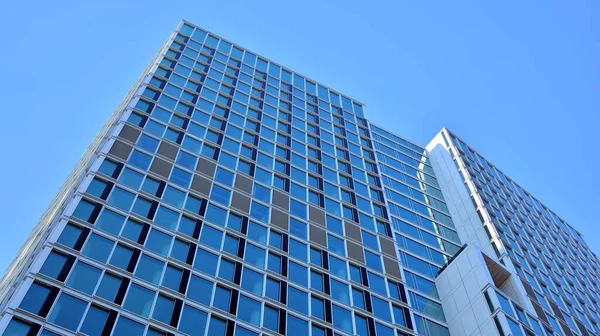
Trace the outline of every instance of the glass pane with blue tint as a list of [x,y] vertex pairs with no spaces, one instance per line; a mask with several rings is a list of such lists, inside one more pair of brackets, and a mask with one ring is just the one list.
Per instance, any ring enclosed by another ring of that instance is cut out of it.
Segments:
[[94,290],[102,272],[101,270],[97,268],[81,262],[78,262],[73,269],[70,276],[66,283],[66,285],[74,289],[78,290],[87,294],[92,294]]
[[350,311],[340,307],[336,305],[333,305],[333,311],[332,309],[333,317],[333,323],[334,327],[343,331],[350,333],[353,331],[351,315]]
[[146,243],[146,248],[157,253],[162,255],[166,257],[168,254],[171,244],[172,237],[169,235],[157,230],[152,230],[148,236]]
[[62,254],[52,251],[48,256],[45,261],[39,272],[43,274],[53,278],[58,279],[68,259],[68,257]]
[[159,295],[154,306],[152,314],[152,318],[162,322],[166,324],[170,323],[173,312],[175,305],[175,300],[162,295]]
[[135,272],[135,276],[150,282],[156,285],[159,284],[162,273],[164,266],[164,262],[161,261],[147,255],[142,254],[139,261]]
[[79,331],[90,336],[101,336],[104,328],[108,319],[109,311],[97,307],[93,305],[89,308],[83,323]]
[[244,268],[242,276],[242,280],[241,284],[242,288],[246,290],[259,296],[262,294],[263,282],[263,274],[259,273],[248,268]]
[[96,227],[111,234],[118,235],[122,227],[125,220],[125,217],[113,211],[105,209],[102,213],[98,218],[95,224]]
[[200,237],[200,242],[217,250],[219,250],[221,246],[222,236],[223,236],[223,232],[208,225],[203,225]]
[[117,322],[114,330],[112,336],[143,336],[144,334],[145,326],[139,323],[127,318],[120,316]]
[[50,292],[50,288],[39,284],[34,282],[30,287],[27,293],[18,307],[22,309],[37,315],[39,314]]
[[82,254],[103,263],[106,263],[111,251],[114,244],[112,240],[105,238],[96,234],[91,234],[91,235],[83,249]]
[[135,196],[134,194],[120,188],[114,188],[114,189],[108,199],[107,203],[125,211],[128,211],[133,203]]
[[308,314],[308,294],[295,288],[290,286],[288,289],[288,307],[306,315]]
[[215,296],[213,300],[213,306],[227,312],[229,311],[230,302],[231,298],[231,290],[225,288],[220,286],[217,286],[215,292]]
[[96,291],[96,295],[105,299],[112,302],[114,301],[116,297],[120,287],[122,283],[122,279],[114,275],[107,273],[105,273],[101,280],[97,290]]
[[47,320],[69,330],[75,331],[79,325],[81,319],[87,306],[87,302],[76,298],[70,295],[63,293],[59,298],[53,308]]
[[259,326],[260,324],[261,306],[260,302],[252,299],[243,295],[240,295],[237,317],[244,321],[254,325]]
[[133,249],[117,244],[117,245],[112,255],[109,263],[124,270],[127,270],[129,264],[133,253]]
[[153,301],[154,301],[155,292],[151,290],[136,284],[132,283],[128,291],[123,307],[127,310],[147,318],[149,316]]
[[128,219],[122,232],[121,231],[121,236],[135,242],[138,242],[141,234],[142,233],[143,225],[135,221]]
[[193,266],[195,270],[196,269],[200,271],[208,274],[214,276],[216,273],[218,259],[217,255],[207,251],[203,249],[198,249],[196,255]]
[[125,168],[122,172],[118,180],[119,182],[120,183],[126,186],[130,187],[134,189],[138,189],[140,186],[142,182],[144,175],[137,172],[131,169],[127,168]]
[[212,295],[213,282],[212,282],[200,277],[192,275],[189,284],[187,293],[187,297],[192,300],[209,306]]

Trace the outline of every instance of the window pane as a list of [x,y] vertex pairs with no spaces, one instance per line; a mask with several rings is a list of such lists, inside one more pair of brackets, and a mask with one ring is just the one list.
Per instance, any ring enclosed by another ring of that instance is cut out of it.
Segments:
[[116,235],[118,235],[125,219],[125,217],[110,210],[105,209],[99,217],[95,225],[98,228],[109,233]]
[[240,296],[240,297],[237,315],[240,319],[249,323],[259,326],[260,322],[261,305],[260,302],[249,298],[243,295]]
[[164,265],[165,264],[161,261],[146,255],[142,254],[135,272],[135,276],[148,281],[156,285],[159,283]]
[[72,248],[74,248],[83,230],[79,227],[71,224],[67,224],[63,230],[63,231],[57,241],[59,243],[65,246]]
[[127,318],[120,316],[117,322],[114,330],[112,336],[143,336],[144,332],[145,326],[141,324]]
[[32,313],[38,315],[47,297],[50,292],[50,288],[45,286],[40,285],[36,283],[33,283],[19,306],[19,308],[23,309]]
[[113,246],[113,241],[109,239],[103,237],[96,234],[92,234],[89,239],[82,252],[82,254],[103,263],[106,263]]
[[56,279],[58,279],[60,274],[64,267],[67,261],[68,257],[62,254],[52,251],[48,256],[46,260],[40,270],[40,273]]
[[87,302],[76,298],[70,295],[63,293],[58,300],[49,317],[49,321],[70,330],[75,331],[77,328],[87,306]]
[[70,287],[77,290],[81,291],[87,294],[92,294],[94,290],[102,272],[101,270],[97,268],[81,262],[78,262],[75,266],[66,284]]
[[213,282],[212,282],[200,277],[192,275],[190,281],[188,288],[187,297],[190,299],[209,306],[212,295]]
[[191,336],[200,336],[204,335],[206,326],[207,314],[204,312],[192,307],[185,305],[182,311],[181,318],[178,329],[182,332],[190,335]]
[[263,275],[248,268],[244,268],[244,273],[243,273],[241,286],[250,292],[260,296],[262,292],[263,282]]
[[155,292],[139,285],[132,283],[126,297],[123,307],[128,310],[132,312],[140,315],[144,317],[149,317],[151,307],[155,296]]
[[88,312],[80,330],[80,332],[87,334],[91,336],[101,336],[107,320],[109,313],[107,310],[101,309],[97,307],[92,305],[88,311]]
[[116,297],[117,293],[122,282],[121,278],[107,273],[105,273],[96,292],[96,295],[110,301],[114,301]]
[[155,305],[152,317],[153,318],[164,323],[169,324],[171,320],[171,318],[175,304],[175,300],[161,295],[159,295]]

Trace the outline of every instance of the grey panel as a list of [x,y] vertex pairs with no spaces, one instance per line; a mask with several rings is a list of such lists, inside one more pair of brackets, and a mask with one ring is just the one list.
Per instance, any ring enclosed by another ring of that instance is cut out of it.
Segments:
[[390,239],[386,238],[388,237],[379,236],[379,239],[382,252],[387,254],[396,258],[396,250],[394,242]]
[[362,242],[361,234],[359,226],[346,221],[344,222],[345,228],[345,235],[350,238],[351,238],[360,242]]
[[212,178],[214,175],[216,167],[216,163],[202,157],[199,157],[198,164],[197,162],[196,170]]
[[399,264],[397,260],[385,256],[383,257],[386,274],[393,276],[401,280],[402,278],[401,276]]
[[522,279],[521,280],[521,281],[527,293],[532,299],[533,300],[537,300],[535,293],[532,287],[529,283]]
[[327,247],[327,243],[326,232],[324,229],[314,225],[310,225],[310,239],[311,243],[315,243],[320,245],[324,247]]
[[111,154],[125,161],[127,160],[132,150],[132,146],[118,140],[116,140],[113,144],[109,152]]
[[236,174],[236,178],[234,187],[249,194],[253,193],[252,192],[253,181],[249,178],[241,174]]
[[283,229],[287,231],[289,227],[289,218],[288,214],[284,212],[274,208],[272,208],[271,213],[271,224]]
[[234,208],[239,210],[245,213],[249,213],[250,202],[250,198],[236,191],[233,192],[233,193],[231,206]]
[[289,210],[289,196],[286,194],[274,189],[273,191],[272,204],[277,206],[286,210]]
[[133,143],[136,143],[141,131],[127,124],[125,124],[118,136]]
[[170,163],[167,161],[158,157],[155,157],[152,164],[150,168],[150,171],[164,178],[168,178],[172,167],[172,163]]
[[350,241],[347,241],[348,257],[353,260],[357,261],[364,264],[364,258],[363,247],[360,245]]
[[325,227],[326,223],[325,218],[325,211],[321,209],[311,205],[309,205],[309,220],[314,223],[319,225]]
[[537,314],[538,318],[544,322],[549,325],[549,322],[543,310],[540,305],[535,302],[532,301],[532,303]]
[[192,181],[191,189],[197,192],[206,196],[208,196],[210,192],[210,189],[212,184],[211,180],[209,180],[199,175],[195,174]]
[[568,326],[564,322],[560,321],[560,324],[565,336],[573,336],[573,334]]
[[175,160],[178,151],[178,147],[174,145],[163,140],[161,142],[157,153],[166,157],[172,160]]

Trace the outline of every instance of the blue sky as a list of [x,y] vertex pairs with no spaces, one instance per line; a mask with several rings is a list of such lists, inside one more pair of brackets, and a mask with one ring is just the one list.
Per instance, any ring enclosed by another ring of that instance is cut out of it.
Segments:
[[600,3],[593,1],[534,1],[468,2],[393,1],[369,3],[362,1],[116,1],[58,1],[4,1],[0,3],[0,40],[3,44],[0,60],[3,76],[0,82],[2,163],[0,167],[4,192],[0,194],[0,270],[6,267],[84,150],[181,18],[188,20],[365,103],[365,114],[375,123],[424,145],[445,125],[583,233],[592,250],[600,254],[600,228],[594,209],[600,204],[599,151],[600,142],[596,134],[600,121]]

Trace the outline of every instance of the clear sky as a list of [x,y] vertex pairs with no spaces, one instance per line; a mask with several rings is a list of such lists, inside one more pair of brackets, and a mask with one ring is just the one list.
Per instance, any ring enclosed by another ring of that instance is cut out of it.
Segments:
[[600,203],[599,153],[600,99],[600,3],[592,0],[498,1],[292,1],[150,1],[67,1],[0,1],[0,60],[2,75],[0,82],[1,157],[0,172],[3,191],[0,195],[0,270],[5,269],[96,132],[107,119],[181,18],[188,20],[365,103],[369,120],[424,145],[445,125],[584,234],[589,246],[600,255],[600,227],[596,211]]

